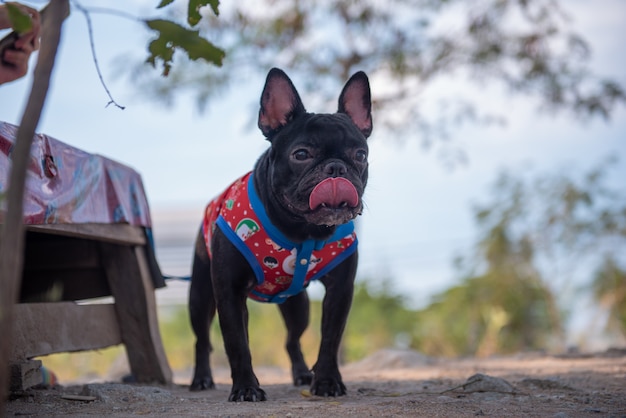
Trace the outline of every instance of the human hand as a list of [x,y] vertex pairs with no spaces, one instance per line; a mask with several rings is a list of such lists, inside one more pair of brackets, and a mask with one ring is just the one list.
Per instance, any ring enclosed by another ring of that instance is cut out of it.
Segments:
[[[30,17],[32,25],[28,32],[17,34],[15,41],[8,47],[0,52],[0,84],[12,81],[24,76],[27,72],[29,58],[33,51],[39,49],[41,23],[40,22],[40,14],[36,9],[17,3],[11,3],[22,11],[26,15]],[[6,28],[11,27],[8,12],[6,5],[0,5],[0,28]]]

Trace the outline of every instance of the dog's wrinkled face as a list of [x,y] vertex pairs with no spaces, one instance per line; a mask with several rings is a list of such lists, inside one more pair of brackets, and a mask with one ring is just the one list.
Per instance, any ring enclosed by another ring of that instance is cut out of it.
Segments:
[[[368,175],[368,148],[364,137],[345,114],[332,115],[307,115],[306,120],[293,124],[286,129],[274,140],[270,157],[274,162],[274,169],[271,175],[272,188],[276,199],[293,214],[301,217],[312,224],[329,226],[343,224],[355,218],[363,210],[362,198]],[[301,124],[303,129],[297,129]]]
[[368,148],[366,139],[372,129],[370,95],[368,80],[364,73],[357,73],[348,82],[340,95],[338,112],[334,114],[316,114],[306,113],[297,92],[288,78],[281,71],[273,75],[271,71],[262,96],[259,118],[259,127],[273,144],[267,156],[269,160],[267,178],[274,201],[295,216],[315,225],[336,226],[350,221],[360,214],[363,207],[362,198],[368,175]]

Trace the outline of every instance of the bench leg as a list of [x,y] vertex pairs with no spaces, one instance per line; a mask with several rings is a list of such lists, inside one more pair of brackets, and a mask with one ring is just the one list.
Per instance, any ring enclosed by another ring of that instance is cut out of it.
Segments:
[[144,249],[139,246],[128,246],[106,243],[99,243],[102,261],[114,300],[122,340],[125,346],[132,374],[138,382],[157,382],[165,384],[172,382],[172,373],[168,363],[162,343],[158,326],[156,303],[153,283],[151,279]]

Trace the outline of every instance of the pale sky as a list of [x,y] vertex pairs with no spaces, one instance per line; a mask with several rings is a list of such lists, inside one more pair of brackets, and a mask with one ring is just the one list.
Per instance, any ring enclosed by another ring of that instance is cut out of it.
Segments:
[[[419,304],[457,279],[451,266],[453,256],[473,243],[476,231],[471,218],[470,203],[488,199],[488,186],[501,168],[519,168],[540,171],[567,166],[585,170],[610,154],[620,156],[620,162],[612,181],[626,192],[626,109],[620,108],[609,123],[599,120],[580,125],[567,115],[553,117],[538,112],[535,103],[524,98],[503,95],[493,88],[473,87],[489,108],[505,110],[509,118],[507,127],[467,127],[450,141],[466,150],[470,164],[451,171],[437,158],[437,152],[423,150],[417,137],[401,142],[386,137],[375,128],[370,141],[370,180],[365,198],[366,209],[360,221],[361,277],[386,276],[393,279],[394,287]],[[263,86],[265,74],[257,74],[249,82],[257,88],[235,88],[212,105],[206,114],[198,114],[191,99],[179,98],[176,109],[165,109],[139,100],[126,77],[114,77],[114,59],[129,52],[143,57],[147,42],[146,32],[140,24],[114,16],[94,15],[93,19],[98,58],[111,93],[127,110],[105,107],[108,99],[99,81],[92,61],[85,18],[75,10],[66,22],[46,107],[37,130],[76,147],[125,163],[141,173],[153,215],[155,237],[166,233],[165,221],[175,213],[184,213],[186,220],[176,219],[189,227],[189,243],[193,242],[195,225],[199,224],[203,206],[234,179],[250,169],[258,156],[268,145],[259,132],[247,125]],[[622,0],[568,0],[562,2],[572,14],[576,25],[590,42],[593,50],[592,66],[600,75],[614,77],[626,87],[626,53],[623,42],[626,37],[626,2]],[[0,120],[15,124],[19,121],[31,81],[30,76],[0,88]],[[132,9],[151,10],[139,5],[159,3],[150,1],[118,2],[84,0],[83,5],[100,4],[128,11]],[[163,271],[170,274],[189,274],[190,262],[185,271]],[[331,112],[336,109],[310,109],[315,112]],[[451,89],[454,85],[442,85],[440,89]]]

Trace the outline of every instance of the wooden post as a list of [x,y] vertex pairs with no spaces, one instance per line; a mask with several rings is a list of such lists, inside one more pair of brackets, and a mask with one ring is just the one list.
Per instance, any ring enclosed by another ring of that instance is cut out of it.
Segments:
[[165,384],[172,382],[172,373],[168,363],[159,333],[154,288],[143,247],[137,246],[120,245],[107,243],[100,243],[102,261],[113,297],[122,339],[125,346],[132,373],[138,382],[157,382]]

